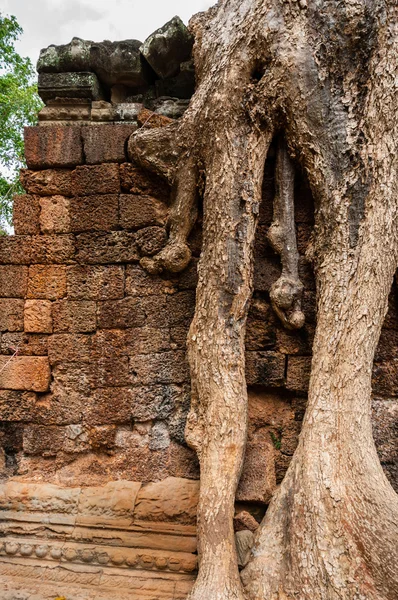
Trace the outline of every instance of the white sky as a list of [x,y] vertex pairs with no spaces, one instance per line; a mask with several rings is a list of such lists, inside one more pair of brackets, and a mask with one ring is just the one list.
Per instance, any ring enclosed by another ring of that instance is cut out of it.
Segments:
[[35,66],[41,49],[51,44],[62,44],[70,42],[73,36],[98,42],[106,39],[113,41],[128,39],[136,39],[144,41],[147,36],[177,14],[186,24],[192,15],[215,4],[216,0],[0,0],[0,11],[6,14],[14,14],[24,31],[21,41],[17,44],[17,51],[24,56],[29,56]]

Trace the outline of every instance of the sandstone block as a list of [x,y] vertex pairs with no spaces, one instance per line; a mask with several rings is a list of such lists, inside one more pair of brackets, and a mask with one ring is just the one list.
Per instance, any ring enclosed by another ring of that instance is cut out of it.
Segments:
[[83,334],[71,334],[53,334],[48,341],[48,353],[50,364],[53,365],[66,361],[75,362],[89,362],[91,357],[92,336]]
[[159,77],[163,79],[171,77],[179,72],[181,63],[189,59],[191,55],[193,43],[193,37],[179,17],[176,16],[162,27],[149,36],[140,49],[141,53]]
[[40,72],[38,80],[38,92],[43,101],[59,98],[79,98],[95,100],[100,100],[103,96],[102,90],[97,77],[95,73],[85,72],[66,72],[52,73]]
[[246,530],[252,531],[253,533],[259,528],[259,524],[253,516],[249,512],[245,511],[241,511],[234,516],[234,529],[236,532]]
[[71,235],[64,234],[60,235],[49,235],[31,236],[31,263],[36,264],[69,264],[75,261],[75,238]]
[[126,149],[127,140],[132,133],[137,129],[137,125],[133,124],[104,124],[102,125],[83,127],[82,132],[84,152],[87,164],[116,163],[122,163],[127,160]]
[[170,193],[170,188],[166,181],[157,176],[142,169],[134,163],[128,162],[120,165],[120,178],[121,188],[123,192],[127,193],[154,197],[165,202],[169,201]]
[[281,354],[274,352],[261,351],[259,352],[247,352],[246,357],[246,377],[248,385],[264,385],[272,387],[279,387],[284,385],[285,379],[285,357]]
[[274,451],[271,441],[263,439],[258,441],[253,440],[247,444],[242,475],[237,489],[236,500],[243,502],[256,502],[268,504],[275,490],[276,486]]
[[[95,361],[102,358],[111,357],[115,358],[124,357],[129,355],[129,343],[127,340],[127,331],[118,329],[99,329],[93,337],[92,335],[91,356],[91,360]],[[139,328],[133,331],[140,331],[141,328]]]
[[86,405],[83,417],[85,422],[91,427],[104,425],[124,423],[130,423],[132,416],[132,410],[134,395],[134,389],[129,387],[118,387],[116,388],[104,388],[95,390]]
[[54,302],[52,307],[53,329],[55,333],[67,332],[76,333],[87,333],[95,331],[96,327],[96,303],[92,301],[79,301],[59,300]]
[[61,98],[58,97],[47,100],[46,106],[42,108],[38,115],[39,122],[47,125],[48,122],[56,121],[71,122],[71,124],[78,121],[85,122],[90,121],[91,115],[91,101],[87,98]]
[[72,186],[74,195],[78,196],[100,194],[110,194],[119,193],[120,189],[119,167],[118,164],[109,163],[100,165],[90,166],[80,166],[75,169],[72,174]]
[[129,195],[123,194],[120,197],[120,223],[123,228],[128,229],[136,229],[156,225],[164,225],[166,220],[167,212],[167,207],[161,202],[148,196]]
[[40,206],[41,210],[40,215],[40,227],[42,232],[46,234],[63,233],[68,233],[71,231],[70,212],[70,199],[59,195],[52,196],[42,197],[40,200]]
[[30,264],[32,257],[32,249],[31,236],[20,235],[16,236],[0,236],[0,264],[9,265],[9,264],[24,265]]
[[177,477],[168,477],[162,481],[155,483],[149,483],[141,487],[138,493],[134,513],[134,521],[148,521],[173,522],[187,525],[196,524],[196,515],[199,496],[199,482]]
[[15,510],[21,507],[22,512],[40,512],[44,513],[51,512],[72,515],[76,513],[80,491],[80,488],[64,488],[59,486],[46,483],[31,483],[15,481],[10,480],[3,487],[3,494],[0,494],[1,509],[6,510]]
[[59,195],[68,197],[72,195],[72,171],[64,169],[48,169],[40,171],[34,171],[27,169],[21,169],[20,178],[22,185],[29,194],[36,194],[40,196],[50,196]]
[[138,262],[139,256],[135,241],[135,234],[130,232],[122,231],[117,231],[106,233],[87,233],[78,235],[76,240],[77,254],[76,258],[79,263],[88,264],[127,263],[134,262]]
[[166,293],[170,293],[174,291],[173,283],[161,276],[151,275],[146,272],[140,265],[127,265],[126,270],[126,295],[133,296],[162,295]]
[[156,354],[138,355],[130,359],[130,370],[132,374],[133,382],[140,383],[146,385],[161,383],[173,383],[177,384],[189,381],[189,369],[185,353],[180,351],[172,351]]
[[52,333],[52,313],[51,315],[52,303],[48,300],[25,300],[24,319],[24,331],[32,333]]
[[235,539],[236,547],[238,562],[238,567],[245,567],[248,563],[253,545],[255,540],[253,532],[247,529],[246,530],[242,530],[235,533]]
[[66,294],[67,289],[66,284],[66,267],[59,265],[32,265],[29,269],[29,277],[28,282],[27,297],[31,299],[38,299],[55,300],[64,297]]
[[30,169],[38,169],[60,167],[73,167],[83,163],[83,149],[79,126],[49,125],[45,127],[25,127],[25,156],[27,164]]
[[25,392],[6,390],[0,390],[0,421],[10,421],[14,422],[21,421],[29,421],[31,420],[37,398],[36,394],[32,392]]
[[115,526],[115,521],[121,526],[129,526],[132,521],[137,495],[142,485],[136,482],[119,480],[109,482],[103,486],[93,487],[83,487],[79,499],[79,506],[77,518],[77,524],[82,525],[86,524],[93,525],[109,524],[111,521]]
[[25,194],[14,196],[13,211],[13,221],[14,231],[16,235],[34,235],[40,233],[40,225],[39,221],[40,209],[39,197],[32,195]]
[[51,374],[48,359],[47,357],[16,356],[10,360],[10,356],[0,356],[0,388],[5,389],[27,391],[43,392],[47,391],[49,387]]
[[3,333],[1,337],[0,350],[0,354],[13,354],[16,348],[19,347],[19,356],[43,356],[47,355],[47,345],[49,336],[46,334],[34,334],[23,332],[25,333]]
[[23,299],[6,299],[0,298],[0,331],[5,332],[5,331],[14,332],[23,331]]
[[26,294],[28,279],[28,267],[22,266],[0,266],[0,297],[11,298],[24,298]]
[[92,266],[76,265],[67,267],[67,285],[68,297],[72,300],[112,300],[124,298],[124,268],[121,266]]
[[136,243],[142,256],[151,256],[158,253],[165,246],[167,239],[166,230],[162,227],[158,227],[155,226],[142,229],[137,232],[136,239]]
[[112,195],[108,194],[106,195],[95,195],[75,197],[70,199],[70,224],[72,232],[108,231],[117,228],[118,223],[119,203],[117,194]]
[[115,301],[108,301],[100,302],[98,308],[98,323],[100,328],[108,329],[121,328],[138,327],[144,325],[145,321],[145,313],[139,300],[135,298],[125,298]]
[[287,380],[286,387],[291,390],[295,391],[306,392],[308,389],[311,370],[311,357],[302,357],[288,356]]

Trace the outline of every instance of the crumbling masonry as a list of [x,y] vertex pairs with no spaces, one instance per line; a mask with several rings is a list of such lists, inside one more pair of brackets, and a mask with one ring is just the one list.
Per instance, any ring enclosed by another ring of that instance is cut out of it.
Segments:
[[[140,127],[160,127],[182,115],[194,90],[194,71],[191,60],[192,38],[177,17],[143,43],[133,41],[96,44],[76,39],[68,46],[46,48],[39,60],[39,91],[46,104],[39,116],[39,126],[26,129],[25,148],[28,168],[20,174],[26,194],[14,199],[14,236],[0,237],[0,510],[0,598],[54,599],[57,595],[72,600],[107,599],[185,599],[196,574],[195,516],[199,481],[197,458],[185,443],[184,428],[190,401],[190,380],[184,345],[195,305],[196,266],[201,247],[201,216],[190,237],[191,263],[181,274],[150,275],[140,264],[163,248],[167,240],[167,218],[171,202],[169,185],[128,159],[128,139]],[[274,218],[276,146],[272,147],[266,164],[255,256],[255,285],[246,334],[246,360],[250,427],[244,468],[236,498],[236,531],[253,531],[264,514],[274,490],[283,477],[296,446],[306,402],[315,319],[315,291],[312,270],[306,256],[313,224],[313,202],[305,179],[296,171],[294,194],[299,279],[303,285],[301,305],[306,324],[298,330],[287,330],[272,309],[269,292],[281,275],[281,259],[266,236]],[[393,486],[398,492],[398,294],[394,283],[374,367],[374,434],[381,462]]]

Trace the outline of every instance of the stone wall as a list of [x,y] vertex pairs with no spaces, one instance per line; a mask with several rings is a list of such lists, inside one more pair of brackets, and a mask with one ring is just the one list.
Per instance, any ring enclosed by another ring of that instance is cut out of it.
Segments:
[[[178,276],[150,276],[140,267],[140,258],[159,252],[167,240],[166,221],[171,195],[167,184],[127,160],[126,142],[138,123],[47,124],[25,130],[27,169],[20,174],[26,194],[15,198],[14,216],[15,236],[0,238],[0,410],[1,474],[0,573],[6,589],[1,598],[39,598],[65,597],[69,599],[109,598],[110,592],[118,598],[185,599],[196,573],[195,517],[199,474],[196,456],[185,444],[184,429],[190,394],[189,370],[185,354],[185,340],[194,309],[197,262],[201,245],[201,219],[190,237],[193,258],[189,267]],[[312,270],[305,257],[314,219],[311,195],[302,175],[297,177],[295,203],[301,279],[304,284],[305,327],[297,332],[286,332],[269,306],[269,290],[280,274],[280,262],[265,239],[271,221],[274,190],[274,151],[272,147],[265,168],[262,204],[255,251],[255,288],[247,326],[246,355],[250,426],[244,468],[236,499],[236,530],[255,529],[287,467],[296,446],[306,402],[315,320],[315,285]],[[398,310],[395,283],[376,358],[373,377],[375,441],[387,476],[398,491]],[[140,119],[143,126],[162,124]]]

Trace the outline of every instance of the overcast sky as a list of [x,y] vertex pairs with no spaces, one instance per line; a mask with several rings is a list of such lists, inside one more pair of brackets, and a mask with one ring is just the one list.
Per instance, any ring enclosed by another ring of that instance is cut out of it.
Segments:
[[174,16],[178,14],[186,24],[192,15],[215,4],[216,0],[0,0],[0,12],[15,15],[24,32],[21,40],[17,45],[18,52],[24,56],[29,56],[35,66],[41,48],[53,44],[62,44],[70,42],[73,36],[95,41],[133,39],[144,41],[147,36]]

